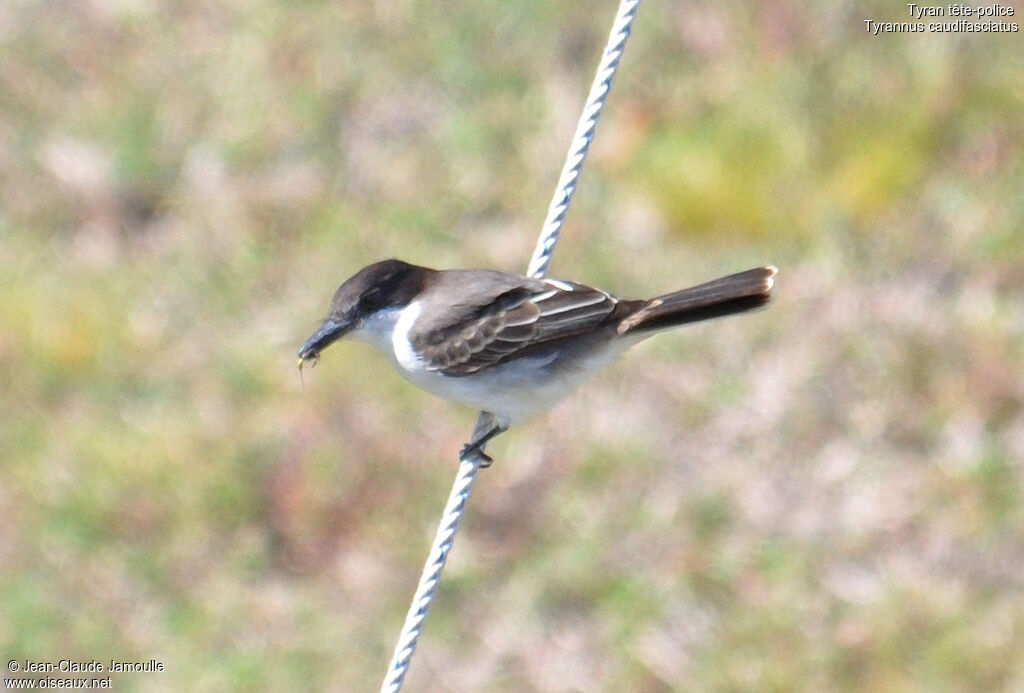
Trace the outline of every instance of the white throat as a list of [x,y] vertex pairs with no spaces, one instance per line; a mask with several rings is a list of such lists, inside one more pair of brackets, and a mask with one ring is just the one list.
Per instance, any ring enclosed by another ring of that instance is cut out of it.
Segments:
[[352,337],[372,344],[389,356],[400,370],[407,372],[423,370],[422,362],[414,352],[408,335],[420,313],[422,307],[419,302],[415,301],[404,307],[387,308],[376,312],[364,320],[361,326],[352,333]]
[[408,336],[422,309],[422,304],[418,301],[414,301],[399,311],[398,318],[392,335],[391,346],[395,360],[405,371],[424,370],[423,362],[415,352]]

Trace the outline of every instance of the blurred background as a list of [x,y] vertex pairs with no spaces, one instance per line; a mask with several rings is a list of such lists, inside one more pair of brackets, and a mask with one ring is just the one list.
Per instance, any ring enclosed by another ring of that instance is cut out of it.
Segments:
[[[553,412],[514,429],[490,447],[497,463],[482,473],[408,679],[406,691],[1024,691],[1024,55],[1021,34],[867,34],[863,20],[906,21],[903,2],[650,2],[643,5],[550,273],[630,297],[646,297],[768,262],[781,267],[775,302],[766,311],[677,331],[644,344]],[[362,691],[379,686],[475,414],[418,392],[366,345],[338,344],[300,382],[295,352],[324,314],[336,285],[367,263],[389,256],[435,266],[524,271],[615,10],[615,3],[461,0],[454,2],[5,0],[0,12],[0,654],[6,659],[160,660],[164,673],[114,675],[117,691]]]

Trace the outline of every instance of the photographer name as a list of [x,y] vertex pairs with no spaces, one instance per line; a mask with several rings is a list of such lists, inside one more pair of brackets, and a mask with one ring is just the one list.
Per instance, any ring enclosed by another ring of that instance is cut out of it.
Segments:
[[161,672],[165,670],[163,663],[152,659],[147,662],[138,662],[111,660],[107,666],[97,660],[81,661],[62,659],[57,662],[25,660],[21,668],[24,673],[51,673],[55,672],[68,673],[100,673],[104,672],[119,673],[131,672],[136,673]]

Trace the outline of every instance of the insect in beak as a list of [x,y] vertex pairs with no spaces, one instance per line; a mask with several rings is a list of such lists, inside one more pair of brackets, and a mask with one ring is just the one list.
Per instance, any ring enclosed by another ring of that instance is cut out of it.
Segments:
[[311,368],[316,366],[319,361],[319,353],[316,352],[306,357],[298,359],[297,366],[299,372],[300,378],[304,386],[303,370],[304,366],[307,361],[311,361]]

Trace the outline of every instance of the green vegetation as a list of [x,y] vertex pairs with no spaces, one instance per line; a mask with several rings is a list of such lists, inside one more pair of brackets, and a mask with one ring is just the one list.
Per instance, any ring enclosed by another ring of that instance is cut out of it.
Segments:
[[[551,272],[630,296],[646,296],[770,261],[781,267],[776,302],[764,312],[664,335],[643,346],[548,416],[518,427],[491,447],[497,463],[482,475],[408,681],[408,691],[1020,690],[1024,683],[1024,104],[1022,35],[869,35],[862,20],[903,21],[896,4],[725,1],[644,3]],[[468,2],[60,3],[13,0],[0,8],[0,651],[5,660],[162,661],[164,673],[115,674],[117,691],[373,690],[382,676],[474,415],[415,390],[363,345],[339,344],[300,382],[294,356],[340,281],[370,261],[389,256],[435,265],[524,270],[614,10],[612,3]]]

